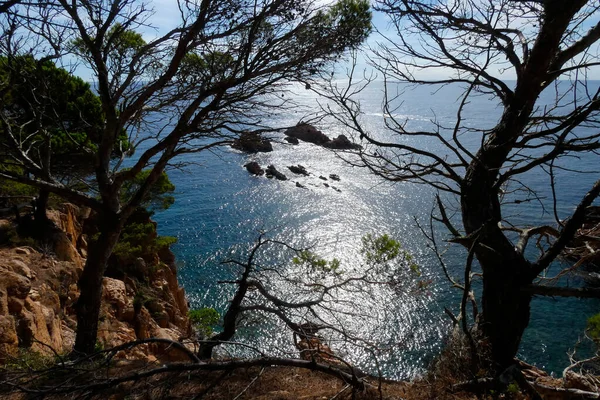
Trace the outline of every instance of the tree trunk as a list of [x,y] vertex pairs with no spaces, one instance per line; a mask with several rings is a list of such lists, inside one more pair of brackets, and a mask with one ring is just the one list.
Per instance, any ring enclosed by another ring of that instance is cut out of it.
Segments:
[[88,355],[94,352],[97,339],[99,317],[102,295],[102,282],[109,258],[121,232],[122,224],[117,215],[107,212],[99,214],[100,227],[100,236],[96,242],[90,246],[90,251],[82,274],[78,282],[80,296],[76,304],[77,322],[77,329],[74,353]]
[[34,218],[37,224],[42,224],[48,222],[47,213],[47,209],[50,192],[44,189],[40,189],[38,196],[35,202]]
[[252,267],[251,261],[248,261],[243,274],[238,284],[238,288],[223,319],[223,331],[211,337],[209,341],[201,344],[198,353],[198,357],[202,360],[211,359],[212,357],[213,349],[222,342],[231,340],[235,334],[237,329],[237,321],[242,309],[242,303],[245,297],[249,287],[248,280]]
[[529,322],[531,295],[525,293],[522,289],[531,282],[527,274],[530,270],[530,265],[503,233],[498,224],[501,220],[501,208],[497,190],[494,186],[497,170],[496,165],[501,165],[507,153],[501,146],[491,146],[478,153],[482,162],[474,162],[467,171],[461,191],[461,204],[464,227],[467,233],[479,239],[474,251],[483,273],[482,312],[478,322],[479,328],[489,342],[492,359],[492,367],[500,373],[512,364],[518,350],[522,335]]
[[[494,368],[500,373],[513,364],[516,355],[518,351],[523,333],[529,322],[531,296],[521,289],[529,283],[524,275],[528,268],[528,263],[515,250],[507,252],[503,251],[496,240],[496,253],[485,250],[478,251],[478,258],[483,271],[482,311],[479,322],[479,329],[489,341],[492,359]],[[498,228],[496,234],[502,235]],[[484,240],[490,245],[492,241]]]

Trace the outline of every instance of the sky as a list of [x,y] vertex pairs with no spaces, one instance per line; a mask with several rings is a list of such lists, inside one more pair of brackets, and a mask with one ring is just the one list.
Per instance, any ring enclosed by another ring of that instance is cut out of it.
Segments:
[[[147,27],[141,32],[147,42],[161,35],[177,25],[180,20],[180,15],[176,0],[155,0],[150,2],[154,10],[153,14],[149,20],[149,25],[155,28]],[[377,48],[378,43],[385,41],[378,32],[380,32],[388,36],[393,37],[393,31],[387,16],[380,12],[373,12],[373,18],[374,32],[367,40],[364,46],[365,52],[359,56],[357,70],[362,71],[366,69],[371,69],[367,60],[367,56],[372,54],[369,49]],[[442,79],[448,77],[451,71],[446,70],[437,70],[420,73],[419,78],[428,79]],[[492,74],[504,80],[511,80],[516,78],[515,74],[511,71],[501,71],[501,67],[492,67]],[[83,65],[79,65],[75,70],[75,74],[88,81],[93,81],[93,73]],[[589,79],[600,79],[600,66],[589,72]],[[316,0],[317,5],[321,6],[331,4],[333,0]],[[588,22],[586,30],[593,24],[598,23],[600,15],[593,20]],[[595,45],[592,50],[597,53],[600,49],[600,45]],[[347,65],[342,64],[338,66],[338,70],[344,70]]]

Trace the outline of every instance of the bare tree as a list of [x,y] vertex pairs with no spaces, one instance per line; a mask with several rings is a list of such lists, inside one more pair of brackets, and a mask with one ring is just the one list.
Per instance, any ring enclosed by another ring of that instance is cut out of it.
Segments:
[[[79,281],[81,294],[77,303],[78,324],[75,351],[90,354],[93,350],[96,339],[102,280],[107,261],[125,223],[167,166],[177,156],[211,149],[227,143],[241,132],[251,130],[259,131],[271,128],[261,118],[265,111],[275,111],[288,100],[281,97],[289,81],[308,79],[334,62],[347,48],[358,45],[371,30],[368,3],[356,0],[343,0],[332,7],[320,8],[311,1],[271,0],[255,1],[221,0],[182,1],[177,3],[180,19],[176,27],[147,42],[138,32],[148,28],[153,11],[151,5],[135,0],[90,1],[72,2],[58,0],[51,2],[29,2],[11,7],[6,14],[20,23],[11,37],[22,45],[16,47],[10,42],[3,46],[14,54],[29,52],[40,58],[50,56],[65,63],[73,62],[82,63],[92,71],[105,119],[101,141],[90,156],[94,161],[94,177],[87,192],[73,190],[52,177],[34,177],[3,171],[0,176],[45,189],[79,205],[90,207],[99,214],[100,236],[91,246],[84,270]],[[111,161],[119,133],[125,129],[134,148],[144,148],[130,168],[122,168],[122,161]],[[128,199],[122,199],[122,187],[146,168],[152,169],[146,179]],[[31,162],[22,151],[19,161],[27,168]]]
[[[384,79],[385,89],[384,112],[386,129],[394,133],[393,139],[368,130],[362,122],[358,92],[374,78],[351,81],[344,88],[331,84],[329,96],[340,108],[328,108],[336,118],[364,140],[365,146],[357,163],[388,180],[429,185],[438,191],[436,220],[446,227],[453,242],[464,245],[481,266],[483,285],[478,326],[489,342],[495,367],[502,371],[512,364],[523,333],[529,322],[532,295],[595,297],[598,291],[542,285],[540,279],[572,239],[585,218],[586,209],[600,195],[600,180],[594,182],[578,204],[573,204],[568,218],[560,220],[556,208],[555,172],[560,168],[578,170],[577,161],[567,164],[558,160],[571,156],[594,157],[600,148],[600,90],[588,81],[588,73],[600,66],[598,54],[600,7],[597,2],[580,0],[509,1],[465,0],[452,1],[380,0],[375,7],[389,18],[394,33],[383,32],[383,42],[372,52],[371,61]],[[416,129],[396,115],[403,99],[399,92],[408,85],[429,85],[434,91],[445,85],[459,86],[463,91],[455,105],[456,117],[452,120],[432,120],[431,129]],[[547,209],[554,209],[557,226],[519,226],[502,216],[510,201],[514,211],[515,201],[543,201],[527,183],[527,173],[544,170],[553,195]],[[501,110],[499,117],[490,116],[490,126],[475,126],[468,121],[469,103],[491,100]],[[463,227],[454,226],[449,207],[458,202]],[[540,97],[543,91],[555,95],[548,105]],[[540,253],[526,250],[535,237]],[[465,271],[466,280],[463,289],[468,287],[472,271]],[[514,192],[526,193],[525,200],[510,195]],[[501,80],[502,73],[515,81]]]
[[[360,261],[346,264],[336,259],[326,260],[307,249],[298,249],[263,234],[242,258],[231,258],[222,265],[232,269],[233,279],[219,282],[235,286],[222,321],[222,330],[200,342],[199,358],[208,360],[217,346],[238,349],[235,354],[247,354],[251,357],[296,358],[327,364],[359,376],[364,375],[360,368],[368,368],[367,373],[382,375],[381,355],[388,352],[386,346],[393,342],[395,347],[413,335],[417,327],[405,327],[400,335],[386,331],[385,327],[391,323],[384,307],[391,300],[418,305],[420,296],[426,292],[427,284],[409,253],[403,250],[398,242],[385,235],[378,237],[366,235],[362,240]],[[267,332],[268,336],[248,342],[238,332],[243,328]],[[239,352],[239,348],[252,350]]]

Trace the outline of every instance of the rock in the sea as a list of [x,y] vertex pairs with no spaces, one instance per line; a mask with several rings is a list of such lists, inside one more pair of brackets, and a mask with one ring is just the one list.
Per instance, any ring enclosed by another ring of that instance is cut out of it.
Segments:
[[326,181],[327,181],[327,178],[323,176],[319,176],[319,179]]
[[320,145],[324,145],[325,143],[330,142],[330,138],[317,129],[311,125],[304,123],[299,123],[297,126],[290,128],[285,131],[285,135],[308,142]]
[[258,163],[253,161],[248,163],[244,165],[248,172],[254,175],[258,175],[260,176],[264,174],[265,172],[260,166]]
[[266,170],[266,174],[267,178],[271,178],[274,177],[279,180],[287,180],[287,177],[276,169],[273,165],[269,165]]
[[272,145],[269,139],[264,138],[257,133],[251,132],[243,132],[239,138],[235,139],[231,146],[236,149],[242,151],[249,153],[265,152],[269,152],[273,151]]
[[298,182],[296,182],[296,187],[301,188],[307,189],[305,188],[307,187],[303,185]]
[[336,138],[332,140],[327,136],[310,124],[304,123],[299,123],[297,126],[290,128],[285,131],[286,139],[293,138],[316,144],[330,149],[341,150],[357,150],[362,149],[360,145],[352,142],[344,135],[340,135]]
[[361,146],[352,142],[344,135],[339,135],[338,137],[330,141],[322,144],[324,147],[332,149],[341,150],[360,150]]
[[295,137],[290,136],[286,136],[284,140],[293,145],[297,145],[299,144],[299,140]]
[[299,164],[297,166],[291,165],[293,166],[288,166],[288,168],[292,173],[300,175],[308,176],[309,174],[305,167]]
[[329,177],[332,180],[336,181],[340,181],[340,177],[338,175],[334,174],[330,174]]

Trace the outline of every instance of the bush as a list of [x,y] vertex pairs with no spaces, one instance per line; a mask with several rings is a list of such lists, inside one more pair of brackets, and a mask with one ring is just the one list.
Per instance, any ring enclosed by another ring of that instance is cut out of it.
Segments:
[[178,240],[175,237],[163,236],[157,236],[155,225],[151,222],[135,222],[126,225],[116,246],[113,251],[113,255],[117,257],[120,263],[132,263],[136,258],[141,257],[146,259],[151,255],[157,253],[173,244]]
[[199,337],[204,338],[211,336],[213,332],[213,326],[217,324],[220,318],[220,314],[213,308],[202,308],[200,309],[196,309],[190,310],[188,314],[190,321],[194,327]]
[[587,322],[587,329],[588,333],[593,340],[597,342],[600,341],[600,313],[589,318]]

